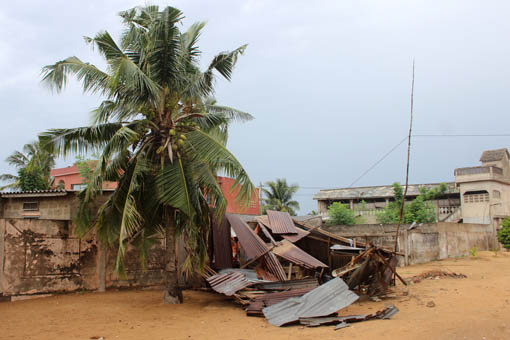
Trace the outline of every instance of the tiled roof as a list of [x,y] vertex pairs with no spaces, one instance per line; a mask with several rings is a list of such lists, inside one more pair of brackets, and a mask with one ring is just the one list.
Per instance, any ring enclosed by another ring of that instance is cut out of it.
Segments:
[[506,154],[508,158],[510,158],[509,151],[505,148],[500,148],[502,149],[490,150],[484,151],[480,159],[481,162],[487,162],[498,161],[504,159]]
[[48,196],[64,196],[68,194],[68,191],[59,189],[49,189],[51,190],[47,190],[25,191],[19,191],[5,192],[1,192],[0,195],[2,197],[27,197]]

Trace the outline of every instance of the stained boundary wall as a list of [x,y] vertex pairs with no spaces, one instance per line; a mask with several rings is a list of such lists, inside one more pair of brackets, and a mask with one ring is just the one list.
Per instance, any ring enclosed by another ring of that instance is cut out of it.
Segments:
[[[499,244],[496,240],[492,225],[463,223],[451,223],[441,222],[433,224],[422,224],[409,231],[409,225],[403,225],[400,230],[397,245],[399,251],[405,255],[400,258],[399,265],[405,265],[423,263],[441,259],[460,257],[469,255],[472,249],[481,250],[492,250],[499,249]],[[395,243],[397,225],[380,225],[374,224],[372,225],[362,225],[346,226],[340,225],[324,226],[323,229],[343,237],[370,242],[374,244],[393,248]]]

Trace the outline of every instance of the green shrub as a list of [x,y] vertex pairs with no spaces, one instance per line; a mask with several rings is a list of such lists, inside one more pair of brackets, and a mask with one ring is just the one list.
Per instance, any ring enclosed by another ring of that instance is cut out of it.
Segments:
[[356,224],[356,220],[355,213],[345,205],[339,202],[335,202],[328,207],[328,214],[330,218],[328,224],[343,225],[352,225]]
[[470,253],[472,257],[476,257],[477,253],[477,249],[478,248],[474,247],[470,249]]
[[498,240],[503,245],[505,249],[510,249],[510,218],[506,217],[503,221],[502,226],[503,224],[503,229],[498,230],[497,234]]

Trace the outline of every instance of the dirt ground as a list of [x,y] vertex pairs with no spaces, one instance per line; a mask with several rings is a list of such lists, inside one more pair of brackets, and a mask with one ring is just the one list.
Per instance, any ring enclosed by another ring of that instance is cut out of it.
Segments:
[[[68,340],[101,337],[108,340],[179,339],[233,339],[237,340],[264,339],[379,339],[510,339],[510,253],[482,252],[475,257],[447,260],[401,268],[399,273],[407,278],[432,269],[445,269],[467,275],[465,279],[442,278],[422,281],[406,287],[399,285],[393,289],[395,297],[380,302],[366,301],[358,302],[339,312],[343,315],[371,313],[383,308],[385,304],[395,304],[401,311],[390,320],[376,320],[359,323],[337,331],[331,326],[307,328],[298,325],[279,328],[271,325],[263,318],[247,317],[241,307],[217,294],[200,291],[185,291],[185,304],[176,306],[162,305],[162,293],[158,291],[129,291],[98,293],[81,293],[55,296],[31,300],[0,303],[0,339],[64,339]],[[428,301],[434,301],[435,307],[427,307]]]

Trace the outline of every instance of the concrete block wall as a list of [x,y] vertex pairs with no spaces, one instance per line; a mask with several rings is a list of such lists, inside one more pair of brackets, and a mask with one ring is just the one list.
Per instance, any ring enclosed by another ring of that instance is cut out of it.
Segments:
[[[399,234],[399,239],[397,243],[399,251],[408,255],[399,259],[399,265],[423,263],[445,258],[467,256],[473,248],[480,250],[492,250],[499,247],[491,225],[481,224],[439,222],[435,224],[424,224],[408,232],[409,225],[402,225]],[[336,226],[324,226],[323,229],[341,236],[363,241],[367,240],[377,245],[394,248],[397,225],[368,225]]]

